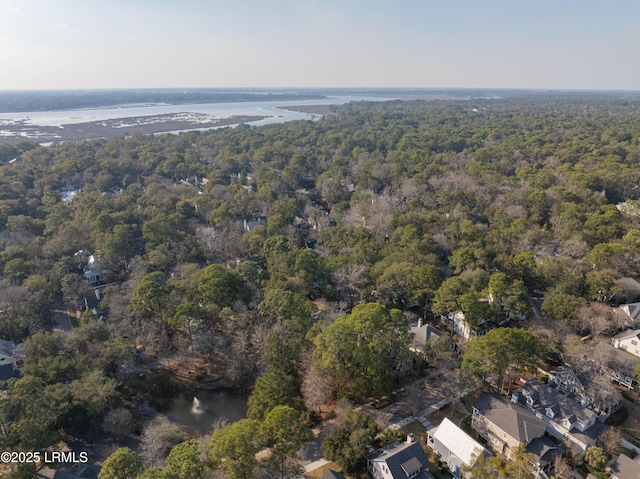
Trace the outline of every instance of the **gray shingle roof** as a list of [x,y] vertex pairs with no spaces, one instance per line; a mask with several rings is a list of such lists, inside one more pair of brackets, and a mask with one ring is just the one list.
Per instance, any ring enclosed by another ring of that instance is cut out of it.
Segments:
[[433,338],[444,336],[444,333],[440,331],[436,328],[430,325],[426,324],[421,326],[414,326],[410,328],[411,331],[414,335],[413,341],[413,345],[415,348],[419,348],[425,345],[429,341]]
[[611,468],[612,478],[623,479],[640,479],[640,456],[638,456],[633,460],[624,454],[620,454],[615,462],[610,466]]
[[613,340],[622,340],[636,337],[637,339],[640,335],[640,330],[637,330],[629,329],[616,335],[611,338]]
[[520,405],[512,404],[504,401],[497,395],[493,393],[485,393],[473,406],[479,410],[486,419],[494,424],[512,437],[521,442],[528,444],[534,439],[542,435],[546,427],[546,423]]
[[596,414],[575,400],[571,399],[556,388],[552,388],[536,379],[531,379],[526,382],[522,390],[521,401],[523,396],[536,398],[536,402],[530,407],[541,412],[542,414],[546,414],[545,408],[552,408],[555,414],[552,420],[557,421],[568,419],[571,424],[578,422],[586,426],[596,418]]
[[[429,468],[429,463],[425,453],[418,442],[411,443],[405,442],[403,443],[396,443],[373,452],[366,458],[373,462],[385,462],[390,472],[395,479],[403,479],[407,477],[407,473],[410,473],[422,467],[423,471]],[[408,472],[405,468],[411,469]]]
[[15,352],[15,344],[11,341],[3,339],[0,339],[0,354],[10,357],[14,357],[13,356]]
[[326,471],[322,477],[322,479],[346,479],[346,477],[342,474],[332,470],[330,469]]
[[485,393],[474,403],[473,407],[477,409],[482,413],[491,409],[498,408],[502,408],[506,403],[498,394],[494,393]]
[[0,367],[0,380],[3,381],[16,377],[16,373],[14,369],[13,363],[9,363],[7,364],[1,364]]
[[560,456],[564,453],[564,449],[545,436],[534,439],[526,448],[527,452],[535,455],[539,463],[543,467],[545,467],[553,461],[556,456]]
[[631,320],[636,321],[640,320],[640,303],[631,303],[624,305],[620,306],[620,309],[625,313],[626,313]]

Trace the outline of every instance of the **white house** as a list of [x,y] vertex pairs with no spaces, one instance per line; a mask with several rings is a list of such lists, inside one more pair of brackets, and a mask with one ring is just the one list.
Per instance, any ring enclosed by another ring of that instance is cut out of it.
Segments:
[[250,232],[258,226],[261,225],[265,227],[266,228],[268,224],[267,222],[267,218],[263,216],[260,216],[260,217],[254,220],[247,220],[246,217],[243,221],[243,225],[244,229],[246,232]]
[[[581,405],[586,407],[598,414],[598,419],[603,422],[614,412],[620,408],[621,404],[621,400],[614,395],[609,395],[604,398],[597,398],[589,394],[586,386],[590,386],[590,378],[582,372],[579,377],[570,367],[562,366],[549,373],[549,386],[558,388],[561,393],[575,396],[575,400],[580,402]],[[611,379],[615,379],[605,371],[600,364],[600,370],[602,374],[607,374]]]
[[489,320],[481,320],[475,328],[472,327],[465,317],[464,312],[460,311],[453,313],[449,312],[445,313],[440,316],[442,323],[447,324],[447,328],[452,334],[456,334],[467,340],[482,336],[483,336],[490,330],[496,327],[496,322]]
[[597,422],[598,416],[595,412],[580,403],[574,395],[561,393],[558,387],[551,387],[535,379],[527,381],[521,391],[512,393],[512,401],[526,407],[539,418],[546,422],[546,432],[559,440],[568,439],[582,454],[590,446],[595,445],[597,438],[603,427],[601,423]]
[[612,338],[613,347],[624,350],[636,356],[640,357],[640,330],[631,330],[631,329],[618,334]]
[[461,478],[460,466],[472,467],[478,457],[489,454],[487,450],[446,417],[440,425],[432,429],[428,432],[427,445],[446,462],[450,472],[455,479]]

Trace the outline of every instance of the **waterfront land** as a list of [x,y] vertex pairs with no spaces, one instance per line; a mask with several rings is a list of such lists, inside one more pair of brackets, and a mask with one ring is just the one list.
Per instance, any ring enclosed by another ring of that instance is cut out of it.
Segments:
[[144,134],[151,134],[187,130],[212,128],[258,121],[267,118],[266,116],[234,116],[226,118],[216,118],[206,114],[184,113],[156,115],[111,119],[81,123],[74,123],[57,126],[51,126],[31,125],[28,120],[6,121],[0,123],[0,143],[14,143],[26,141],[36,141],[40,143],[69,141],[101,138],[107,139],[131,135],[135,133]]

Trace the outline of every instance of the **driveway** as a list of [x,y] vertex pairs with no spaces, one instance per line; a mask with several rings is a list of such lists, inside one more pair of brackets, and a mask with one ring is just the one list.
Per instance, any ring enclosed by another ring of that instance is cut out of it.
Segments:
[[425,414],[428,409],[435,407],[439,408],[448,403],[460,399],[465,392],[461,392],[461,388],[458,381],[457,369],[435,373],[408,386],[395,403],[381,409],[376,409],[369,405],[361,407],[375,418],[379,425],[388,425],[396,424],[409,417],[417,417]]

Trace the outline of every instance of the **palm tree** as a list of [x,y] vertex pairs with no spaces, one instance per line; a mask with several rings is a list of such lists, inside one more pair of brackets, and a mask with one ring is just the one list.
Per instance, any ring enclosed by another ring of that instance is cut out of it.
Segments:
[[584,458],[588,465],[598,470],[602,470],[606,464],[607,460],[607,455],[605,451],[601,448],[596,446],[592,446],[587,449],[584,455]]

